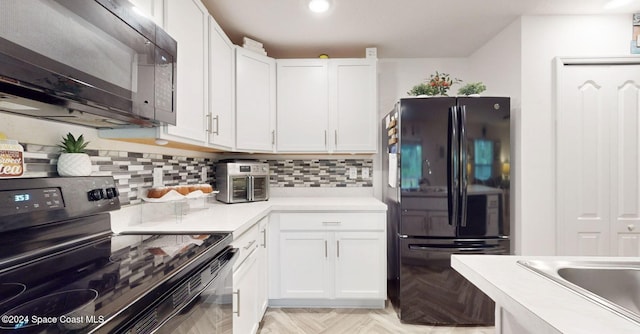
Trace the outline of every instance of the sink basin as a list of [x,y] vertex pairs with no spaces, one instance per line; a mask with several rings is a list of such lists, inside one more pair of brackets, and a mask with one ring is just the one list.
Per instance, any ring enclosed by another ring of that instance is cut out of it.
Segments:
[[640,262],[620,262],[586,261],[535,260],[520,260],[519,264],[575,292],[583,297],[635,322],[640,324]]

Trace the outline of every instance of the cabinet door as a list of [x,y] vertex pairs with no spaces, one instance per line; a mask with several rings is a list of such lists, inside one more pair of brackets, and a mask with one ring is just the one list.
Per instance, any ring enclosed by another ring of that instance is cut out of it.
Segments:
[[611,216],[612,227],[611,231],[612,255],[640,257],[640,161],[637,156],[640,151],[640,66],[617,66],[608,67],[605,75],[612,80],[611,85],[615,91],[616,106],[608,109],[610,120],[613,124],[612,129],[611,159],[615,167],[611,169]]
[[234,62],[234,46],[224,32],[212,17],[209,15],[209,108],[208,121],[209,137],[209,143],[218,146],[226,148],[233,148],[235,143],[234,138],[235,131],[234,104],[234,75],[235,71]]
[[335,232],[335,298],[385,299],[386,294],[386,252],[385,233],[379,232]]
[[375,60],[361,59],[331,59],[330,64],[329,75],[330,99],[330,111],[332,126],[332,140],[335,152],[348,152],[352,153],[365,152],[377,152],[377,110],[376,95],[377,83],[376,64]]
[[273,151],[275,142],[275,60],[240,48],[236,48],[236,149],[250,151]]
[[277,60],[277,152],[327,152],[328,120],[328,89],[327,66],[326,60],[315,60],[303,59],[299,60]]
[[237,269],[233,275],[233,291],[234,296],[233,305],[233,334],[249,334],[257,332],[259,322],[257,308],[257,301],[256,297],[258,285],[257,255],[256,250],[246,258],[246,259]]
[[207,92],[208,80],[207,69],[208,65],[207,56],[207,22],[209,14],[200,0],[186,0],[184,1],[165,1],[166,19],[165,24],[167,32],[177,41],[178,45],[176,96],[177,100],[176,113],[177,117],[176,126],[169,125],[166,130],[169,135],[187,139],[192,142],[202,144],[206,142],[205,115],[207,111]]
[[268,240],[267,229],[268,218],[266,217],[259,222],[259,236],[258,261],[258,277],[259,275],[258,284],[257,302],[258,310],[258,319],[261,319],[267,309],[268,303],[268,266],[269,268],[267,242]]
[[328,241],[324,232],[298,232],[280,231],[280,282],[281,298],[330,298],[329,271],[329,248]]

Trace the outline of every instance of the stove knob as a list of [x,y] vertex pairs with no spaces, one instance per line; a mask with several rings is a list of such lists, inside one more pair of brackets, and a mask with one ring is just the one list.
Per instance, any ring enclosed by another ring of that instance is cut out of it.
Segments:
[[117,196],[116,193],[117,192],[115,188],[106,188],[106,199],[111,199]]
[[100,200],[104,198],[104,194],[102,189],[93,189],[88,192],[88,195],[89,201],[96,201]]

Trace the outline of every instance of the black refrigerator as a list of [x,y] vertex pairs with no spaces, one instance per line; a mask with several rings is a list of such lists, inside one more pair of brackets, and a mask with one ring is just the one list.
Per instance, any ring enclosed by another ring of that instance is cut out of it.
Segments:
[[382,122],[383,140],[383,196],[388,208],[388,293],[401,321],[407,323],[438,325],[494,325],[494,302],[452,268],[450,262],[452,254],[510,254],[510,224],[511,144],[510,99],[505,97],[430,97],[401,99]]

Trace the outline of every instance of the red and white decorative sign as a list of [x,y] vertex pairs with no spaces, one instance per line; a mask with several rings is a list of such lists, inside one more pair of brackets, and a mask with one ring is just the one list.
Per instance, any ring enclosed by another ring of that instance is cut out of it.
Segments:
[[24,149],[17,141],[9,140],[0,140],[0,178],[13,178],[22,176],[24,172]]

